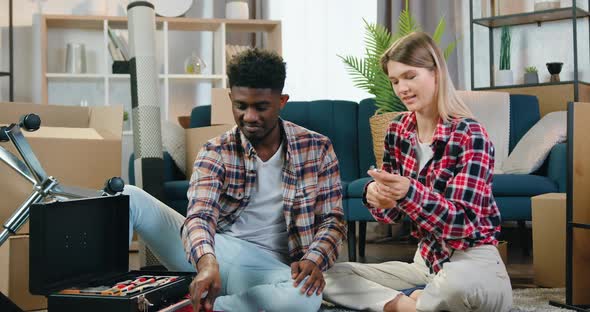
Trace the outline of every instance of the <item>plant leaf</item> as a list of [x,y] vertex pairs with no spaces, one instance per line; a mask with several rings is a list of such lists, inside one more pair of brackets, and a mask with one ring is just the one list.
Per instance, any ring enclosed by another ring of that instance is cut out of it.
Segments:
[[[391,112],[396,111],[406,111],[407,109],[403,103],[395,94],[390,80],[382,70],[380,60],[382,56],[393,43],[401,37],[416,31],[421,31],[421,28],[410,13],[408,0],[406,0],[404,9],[398,18],[398,31],[392,35],[384,26],[370,23],[363,19],[365,31],[364,42],[365,48],[363,57],[345,56],[338,55],[345,65],[348,72],[351,76],[354,86],[366,91],[375,96],[375,100],[377,108],[377,113]],[[438,43],[442,38],[446,25],[446,19],[441,18],[433,35],[433,39]],[[456,47],[458,40],[451,43],[445,48],[444,53],[446,59]]]
[[434,33],[432,36],[433,40],[438,44],[440,45],[443,34],[446,27],[446,21],[443,15],[439,21],[439,23],[438,23]]

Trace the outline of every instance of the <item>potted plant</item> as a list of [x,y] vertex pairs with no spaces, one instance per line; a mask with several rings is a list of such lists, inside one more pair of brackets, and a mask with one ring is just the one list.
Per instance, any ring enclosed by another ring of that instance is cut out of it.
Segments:
[[538,79],[538,71],[536,67],[534,66],[525,67],[524,83],[527,84],[538,84],[539,80]]
[[496,76],[496,86],[509,85],[513,85],[513,74],[510,68],[510,53],[511,39],[510,28],[507,26],[503,26],[501,30],[500,60],[499,69]]
[[[383,154],[383,141],[388,124],[399,112],[408,110],[400,99],[395,95],[391,82],[381,68],[380,59],[387,49],[398,39],[410,33],[422,30],[409,11],[408,0],[406,0],[404,9],[398,19],[398,31],[392,35],[383,25],[372,24],[364,20],[365,28],[365,40],[366,45],[364,58],[360,58],[353,56],[339,56],[345,64],[353,80],[355,86],[367,91],[375,96],[376,114],[370,120],[374,151],[377,163],[380,168]],[[435,41],[439,44],[446,26],[446,21],[442,16],[432,36]],[[456,46],[456,42],[451,42],[444,50],[444,55],[446,59]]]

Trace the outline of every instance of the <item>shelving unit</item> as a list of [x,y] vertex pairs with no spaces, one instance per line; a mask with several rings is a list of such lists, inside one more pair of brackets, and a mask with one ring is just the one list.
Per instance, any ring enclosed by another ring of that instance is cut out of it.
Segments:
[[[471,43],[470,47],[471,81],[472,90],[500,90],[515,94],[524,94],[535,95],[539,100],[542,115],[555,111],[567,110],[567,103],[573,101],[590,101],[590,82],[579,80],[579,57],[590,57],[590,55],[578,55],[578,29],[577,21],[581,18],[587,18],[590,33],[590,12],[578,7],[576,1],[572,1],[572,7],[552,9],[548,10],[478,18],[474,19],[473,15],[473,0],[470,0],[470,35]],[[572,34],[573,68],[573,79],[557,82],[548,82],[536,84],[522,84],[495,86],[494,71],[494,30],[503,26],[514,26],[536,24],[540,27],[545,23],[571,20]],[[474,25],[486,27],[488,31],[489,51],[489,86],[475,86]],[[590,35],[587,42],[590,49]],[[588,6],[590,9],[590,0],[588,0]]]
[[[125,105],[130,107],[129,74],[113,74],[111,70],[112,59],[108,51],[108,29],[119,30],[125,34],[127,30],[127,17],[50,15],[44,15],[41,21],[41,74],[42,78],[41,93],[42,104],[62,104],[79,105],[76,101],[62,90],[68,86],[93,88],[87,92],[101,94],[100,98],[92,98],[90,105]],[[227,86],[226,69],[226,34],[235,32],[248,33],[262,33],[262,47],[282,54],[281,25],[280,21],[176,18],[168,18],[156,17],[156,40],[158,61],[160,65],[159,78],[161,82],[162,110],[163,118],[174,121],[179,112],[171,113],[178,101],[173,97],[179,93],[170,90],[182,85],[206,82],[212,87],[223,88]],[[179,59],[174,53],[178,54],[177,47],[169,44],[171,36],[179,33],[187,42],[191,40],[191,36],[199,32],[212,32],[213,61],[202,74],[186,74],[178,71],[185,58]],[[80,41],[86,45],[88,73],[78,74],[63,73],[64,51],[68,41]],[[54,100],[62,98],[69,100],[69,104]],[[183,105],[192,108],[196,103],[185,103]],[[183,111],[187,116],[191,111]]]
[[14,58],[13,27],[13,1],[9,0],[8,2],[9,9],[8,7],[9,15],[8,13],[9,19],[8,30],[9,52],[9,71],[0,71],[0,77],[8,77],[9,81],[9,101],[12,102],[14,101]]

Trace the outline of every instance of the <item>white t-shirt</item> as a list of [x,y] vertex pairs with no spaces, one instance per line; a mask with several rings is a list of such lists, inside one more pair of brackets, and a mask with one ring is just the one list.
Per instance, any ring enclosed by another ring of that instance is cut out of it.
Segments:
[[417,159],[419,162],[419,166],[418,173],[420,173],[424,167],[433,156],[434,154],[433,150],[430,143],[424,143],[418,142],[418,145],[416,149],[416,153]]
[[278,150],[268,161],[264,162],[256,156],[257,162],[257,175],[256,184],[251,194],[249,204],[241,213],[226,234],[245,240],[271,252],[278,259],[284,262],[288,261],[288,236],[286,223],[283,210],[282,170],[284,162],[283,143]]

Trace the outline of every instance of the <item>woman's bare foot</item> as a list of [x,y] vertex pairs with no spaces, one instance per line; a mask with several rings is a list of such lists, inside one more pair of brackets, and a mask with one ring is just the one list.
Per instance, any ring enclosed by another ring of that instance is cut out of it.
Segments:
[[419,300],[418,299],[421,295],[423,291],[424,290],[416,290],[412,292],[409,297],[415,301]]
[[400,293],[392,300],[385,304],[383,312],[416,312],[416,301],[410,297],[404,295]]

